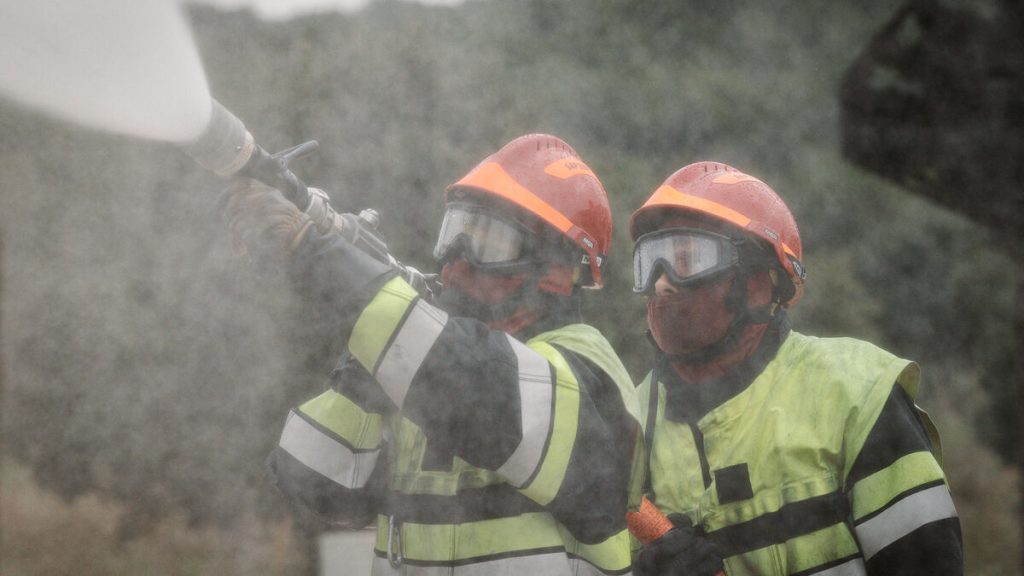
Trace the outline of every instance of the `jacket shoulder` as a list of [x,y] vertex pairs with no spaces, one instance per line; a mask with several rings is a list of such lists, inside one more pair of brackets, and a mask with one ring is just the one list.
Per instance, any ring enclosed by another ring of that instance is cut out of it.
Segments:
[[904,385],[912,396],[916,394],[918,368],[914,362],[899,357],[869,342],[848,337],[822,338],[791,332],[773,363],[777,363],[776,368],[786,373],[798,373],[800,381],[842,388],[853,398],[860,397],[878,386],[884,386],[886,395],[892,384],[899,382]]
[[609,377],[616,385],[627,409],[635,418],[639,419],[639,412],[633,380],[607,338],[596,328],[587,324],[578,323],[567,325],[538,335],[530,339],[526,344],[532,348],[542,347],[546,344],[558,346],[584,357],[595,365]]

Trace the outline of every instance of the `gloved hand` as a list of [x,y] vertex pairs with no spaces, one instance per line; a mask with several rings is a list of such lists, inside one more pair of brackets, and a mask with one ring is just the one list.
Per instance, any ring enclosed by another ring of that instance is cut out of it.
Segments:
[[236,247],[242,249],[254,264],[260,267],[272,266],[282,264],[313,225],[312,219],[284,197],[280,191],[253,179],[237,179],[222,192],[217,205],[227,225]]
[[683,514],[673,514],[668,517],[675,527],[641,550],[634,565],[634,573],[638,576],[712,576],[723,571],[723,562],[719,551],[714,543],[696,530],[687,516]]

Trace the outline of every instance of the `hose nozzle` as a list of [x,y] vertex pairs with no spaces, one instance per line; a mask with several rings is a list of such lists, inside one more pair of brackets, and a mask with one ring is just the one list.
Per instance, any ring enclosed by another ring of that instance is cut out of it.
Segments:
[[258,147],[241,120],[235,116],[214,99],[211,99],[212,109],[209,123],[204,131],[197,139],[182,146],[185,153],[202,166],[220,176],[229,177],[238,174],[252,158]]
[[310,205],[311,196],[308,188],[288,167],[289,162],[315,151],[319,146],[314,140],[271,155],[258,145],[251,134],[240,120],[213,98],[211,100],[211,114],[209,124],[198,138],[182,145],[183,151],[203,167],[223,177],[245,177],[254,178],[279,190],[303,211]]

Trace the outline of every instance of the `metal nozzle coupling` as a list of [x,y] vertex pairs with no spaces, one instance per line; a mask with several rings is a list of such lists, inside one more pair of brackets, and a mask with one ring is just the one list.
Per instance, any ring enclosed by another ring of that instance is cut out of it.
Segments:
[[336,229],[341,231],[345,226],[344,219],[337,213],[331,205],[329,196],[322,190],[310,187],[308,190],[310,198],[309,205],[304,212],[309,215],[318,231],[324,234]]
[[210,121],[203,133],[195,140],[182,146],[184,152],[205,168],[221,176],[228,177],[237,173],[247,164],[257,148],[253,137],[247,130],[241,120],[235,116],[214,99],[211,99],[212,105]]
[[360,210],[358,217],[369,226],[369,228],[375,231],[378,229],[380,222],[380,217],[379,212],[371,208]]

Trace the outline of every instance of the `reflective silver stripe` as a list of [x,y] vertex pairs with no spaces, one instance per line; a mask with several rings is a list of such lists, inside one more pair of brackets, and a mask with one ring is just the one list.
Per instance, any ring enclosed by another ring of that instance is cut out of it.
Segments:
[[869,559],[890,544],[925,524],[936,521],[958,516],[946,485],[939,485],[907,496],[881,513],[856,527],[856,531],[865,559]]
[[523,556],[486,561],[453,567],[441,566],[417,566],[406,562],[398,569],[391,568],[386,558],[374,557],[372,576],[469,576],[519,575],[542,576],[594,575],[600,576],[604,573],[584,561],[570,561],[563,552],[553,553]]
[[867,573],[863,558],[855,558],[840,565],[832,567],[822,571],[811,573],[815,576],[865,576]]
[[540,464],[551,426],[553,389],[550,366],[545,358],[522,343],[508,335],[508,339],[517,358],[520,400],[522,439],[509,458],[496,472],[517,487],[523,486],[531,477]]
[[376,379],[391,399],[401,408],[414,376],[447,322],[447,314],[419,299],[396,334],[390,347],[385,351],[375,374]]
[[304,465],[336,483],[348,488],[360,488],[364,487],[377,461],[379,450],[355,453],[346,446],[318,429],[297,414],[292,410],[289,414],[278,445]]

